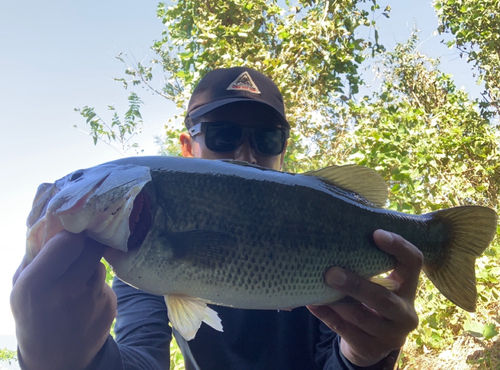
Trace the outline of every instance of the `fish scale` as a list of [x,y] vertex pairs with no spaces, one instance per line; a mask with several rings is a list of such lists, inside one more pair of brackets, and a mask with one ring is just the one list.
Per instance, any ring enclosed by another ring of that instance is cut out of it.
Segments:
[[[340,295],[323,283],[323,275],[330,266],[339,266],[366,276],[372,276],[391,269],[395,259],[375,248],[361,254],[358,247],[365,245],[368,238],[378,226],[387,229],[398,227],[394,222],[400,220],[384,210],[383,216],[367,212],[367,206],[349,205],[344,214],[332,213],[325,210],[338,208],[340,200],[328,194],[328,186],[322,187],[321,191],[311,191],[310,187],[275,184],[259,181],[248,187],[246,179],[232,175],[210,174],[192,174],[180,172],[160,172],[153,175],[153,182],[166,185],[165,189],[157,188],[158,200],[167,216],[166,234],[187,232],[197,230],[235,235],[234,243],[224,247],[237,253],[230,259],[224,251],[220,251],[210,264],[197,260],[181,260],[183,272],[175,276],[181,281],[188,282],[183,286],[176,286],[174,290],[209,301],[213,290],[217,296],[217,303],[240,308],[266,309],[271,308],[285,309],[311,303],[334,301]],[[366,233],[354,233],[343,225],[354,224],[356,219],[359,228],[371,230]],[[274,258],[281,262],[279,267],[265,265],[271,247]],[[164,252],[160,249],[144,260],[161,262]],[[234,280],[220,279],[216,276],[222,270],[229,270]],[[262,267],[268,276],[278,269],[275,279],[263,279]],[[266,294],[263,282],[273,287],[280,287],[280,293],[274,289]],[[323,208],[307,207],[312,203],[322,204]],[[255,202],[258,198],[261,205],[267,203],[267,207],[256,207]],[[294,201],[308,197],[308,203]],[[415,228],[414,233],[418,235],[422,231]],[[241,209],[253,211],[241,214]],[[190,280],[198,281],[194,288]],[[306,283],[309,273],[313,277]],[[262,199],[262,194],[266,194],[267,199]],[[212,206],[221,203],[221,208]],[[187,198],[186,194],[197,194]],[[310,257],[310,263],[303,262]],[[193,270],[200,273],[193,276]],[[156,294],[166,289],[162,287]]]
[[[474,311],[476,298],[474,261],[488,246],[496,233],[497,217],[495,211],[484,207],[466,206],[443,210],[423,215],[412,215],[384,209],[388,188],[376,171],[356,166],[333,166],[304,174],[283,173],[243,163],[164,157],[135,157],[120,160],[73,173],[53,184],[45,184],[39,188],[28,223],[27,255],[34,256],[49,238],[63,228],[73,232],[82,232],[113,248],[106,252],[106,257],[119,278],[131,285],[148,292],[165,296],[170,322],[187,341],[193,338],[202,322],[223,331],[218,315],[206,303],[248,309],[289,309],[305,305],[332,303],[343,296],[325,283],[324,276],[329,267],[337,266],[369,278],[395,268],[396,258],[378,249],[372,238],[374,230],[381,229],[397,233],[420,249],[424,256],[424,271],[440,291],[450,300],[466,310]],[[390,286],[384,279],[375,281]]]

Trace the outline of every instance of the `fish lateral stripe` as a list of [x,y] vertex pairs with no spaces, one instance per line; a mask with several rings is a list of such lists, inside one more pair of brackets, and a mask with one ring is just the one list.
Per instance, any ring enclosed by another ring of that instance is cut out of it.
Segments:
[[169,240],[169,244],[171,244],[173,253],[173,258],[181,260],[189,264],[195,265],[201,268],[219,268],[222,262],[234,249],[237,242],[236,238],[230,234],[212,231],[198,230],[177,233],[166,236]]
[[[342,298],[342,294],[325,284],[324,274],[331,266],[338,266],[368,279],[394,269],[395,258],[377,248],[373,240],[373,230],[383,229],[400,235],[421,250],[424,256],[424,270],[439,290],[454,303],[467,310],[474,309],[476,298],[474,268],[475,258],[483,252],[495,234],[497,218],[494,211],[483,207],[462,207],[421,215],[410,215],[385,209],[379,206],[383,202],[382,191],[377,190],[369,196],[370,186],[353,187],[358,169],[353,166],[350,176],[342,170],[323,169],[309,175],[284,173],[246,164],[194,159],[163,157],[137,157],[122,159],[85,170],[55,183],[55,196],[64,205],[66,195],[84,194],[109,171],[109,176],[78,214],[77,218],[62,224],[64,228],[71,224],[87,223],[84,231],[87,235],[113,248],[106,258],[120,279],[146,292],[169,297],[172,315],[172,325],[184,332],[186,338],[192,338],[203,321],[219,329],[214,311],[206,311],[206,303],[246,309],[284,309],[312,304],[330,303]],[[40,208],[32,213],[41,215],[32,224],[32,236],[48,237],[60,226],[51,219],[55,212],[41,212],[48,197],[41,196]],[[73,201],[79,201],[78,196],[65,204],[69,210]]]

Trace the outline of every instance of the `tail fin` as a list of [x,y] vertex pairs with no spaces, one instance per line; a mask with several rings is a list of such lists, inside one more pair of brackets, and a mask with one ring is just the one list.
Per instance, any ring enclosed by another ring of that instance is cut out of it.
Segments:
[[438,211],[432,214],[433,218],[441,221],[449,226],[451,237],[446,248],[445,259],[439,267],[433,266],[425,266],[425,261],[423,269],[428,277],[443,295],[455,304],[467,311],[471,312],[475,311],[477,295],[475,273],[475,259],[481,255],[493,239],[496,233],[497,223],[497,215],[495,211],[489,208],[476,206],[464,206]]

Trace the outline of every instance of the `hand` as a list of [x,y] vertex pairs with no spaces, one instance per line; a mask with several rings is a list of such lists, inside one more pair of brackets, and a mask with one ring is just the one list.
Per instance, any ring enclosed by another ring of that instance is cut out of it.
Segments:
[[342,352],[347,359],[357,366],[368,366],[373,365],[388,356],[390,352],[402,347],[408,334],[418,326],[418,317],[414,308],[414,302],[419,275],[423,261],[423,255],[416,247],[398,235],[380,230],[374,232],[374,241],[380,249],[395,256],[397,265],[388,278],[395,280],[400,285],[396,292],[392,292],[379,285],[364,279],[353,273],[334,267],[328,270],[325,279],[329,285],[361,302],[359,305],[345,304],[336,304],[320,306],[308,306],[309,310],[329,327],[340,335],[341,339],[340,345]]
[[100,260],[106,247],[83,236],[63,231],[52,238],[28,266],[23,260],[13,279],[14,286],[11,295],[11,305],[16,325],[20,362],[24,363],[23,369],[50,370],[83,369],[89,365],[102,347],[109,334],[111,325],[116,313],[116,296],[105,281],[106,271]]

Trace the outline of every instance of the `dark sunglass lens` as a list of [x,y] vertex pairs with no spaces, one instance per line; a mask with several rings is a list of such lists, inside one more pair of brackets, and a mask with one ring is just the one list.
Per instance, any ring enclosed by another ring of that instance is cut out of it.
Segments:
[[239,146],[242,136],[242,130],[241,126],[234,124],[214,124],[212,125],[208,125],[206,130],[205,137],[205,143],[208,149],[212,151],[219,152],[226,152],[235,150]]
[[268,155],[278,155],[283,152],[284,146],[286,139],[286,135],[283,131],[276,128],[262,128],[255,131],[255,144],[258,150],[261,154]]

